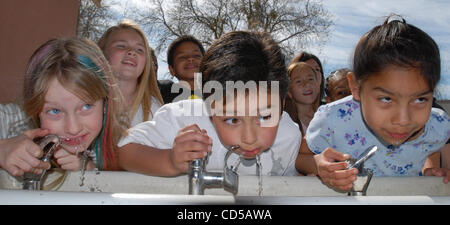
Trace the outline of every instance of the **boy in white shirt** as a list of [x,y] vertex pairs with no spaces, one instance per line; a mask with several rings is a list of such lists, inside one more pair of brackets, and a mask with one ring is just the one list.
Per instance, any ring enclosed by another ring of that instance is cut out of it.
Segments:
[[242,175],[257,175],[256,158],[260,157],[262,168],[262,175],[296,175],[295,162],[300,144],[301,136],[298,127],[282,109],[283,101],[287,93],[288,81],[284,58],[278,45],[266,34],[237,31],[228,33],[214,42],[203,58],[200,67],[203,78],[203,99],[187,100],[165,105],[155,114],[154,120],[141,123],[129,130],[129,135],[119,142],[119,166],[126,170],[152,175],[167,176],[176,176],[187,172],[191,160],[204,157],[210,153],[206,169],[210,171],[223,170],[225,154],[233,146],[238,146],[228,160],[228,165],[237,165],[237,159],[241,161],[237,172]]

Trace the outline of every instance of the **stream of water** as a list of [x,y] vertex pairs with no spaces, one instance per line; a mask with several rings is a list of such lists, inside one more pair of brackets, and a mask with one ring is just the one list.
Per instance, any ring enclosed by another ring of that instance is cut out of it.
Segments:
[[258,195],[258,196],[262,196],[263,189],[262,174],[262,166],[261,162],[260,155],[257,155],[256,158],[257,169],[258,168],[257,174],[259,177],[258,186],[259,184]]

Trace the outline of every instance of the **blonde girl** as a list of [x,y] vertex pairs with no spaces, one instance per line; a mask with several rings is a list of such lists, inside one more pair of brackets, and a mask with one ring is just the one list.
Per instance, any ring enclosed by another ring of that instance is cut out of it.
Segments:
[[105,32],[98,42],[99,47],[101,48],[109,62],[114,73],[119,83],[119,86],[125,100],[125,106],[128,110],[128,114],[131,119],[131,125],[133,126],[141,122],[152,119],[154,113],[163,103],[163,101],[157,83],[157,78],[150,54],[151,50],[142,30],[137,24],[130,20],[125,20],[118,25],[111,27]]
[[313,68],[308,64],[304,62],[294,62],[289,65],[288,70],[289,79],[290,79],[288,96],[290,97],[286,101],[285,111],[289,113],[293,121],[297,123],[303,135],[305,134],[306,130],[318,107],[319,100],[320,96],[320,83],[317,79],[316,74]]
[[[24,81],[24,101],[23,108],[27,116],[31,118],[35,127],[42,128],[26,132],[20,138],[31,145],[29,140],[37,136],[42,136],[49,133],[58,135],[62,142],[62,147],[53,154],[62,169],[71,170],[80,170],[80,153],[88,149],[93,151],[92,159],[88,164],[88,169],[98,168],[102,170],[118,170],[116,153],[118,141],[128,127],[128,122],[122,108],[120,92],[115,78],[112,73],[107,61],[98,47],[92,42],[88,40],[68,39],[55,39],[47,42],[37,49],[30,59]],[[33,147],[31,152],[16,155],[13,157],[32,158],[34,162],[42,153],[41,149]],[[30,171],[34,173],[33,166],[16,166],[16,168],[26,168],[24,172]],[[20,153],[20,146],[14,150]],[[22,149],[22,153],[27,151]]]

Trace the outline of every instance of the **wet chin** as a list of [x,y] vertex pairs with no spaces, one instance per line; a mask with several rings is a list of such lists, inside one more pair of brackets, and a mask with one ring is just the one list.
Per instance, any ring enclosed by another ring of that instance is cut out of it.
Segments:
[[239,150],[233,152],[237,154],[242,158],[247,159],[254,159],[264,151],[260,151],[257,153],[252,153]]
[[80,143],[79,145],[75,145],[69,144],[63,142],[62,144],[63,148],[72,153],[73,154],[84,152],[87,149],[88,145],[87,147],[86,143]]

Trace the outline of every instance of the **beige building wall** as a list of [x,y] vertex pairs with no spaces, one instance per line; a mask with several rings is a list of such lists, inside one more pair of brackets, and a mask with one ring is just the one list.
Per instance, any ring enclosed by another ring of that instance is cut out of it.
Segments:
[[22,82],[27,62],[29,58],[35,49],[50,38],[54,38],[70,36],[75,36],[78,17],[78,0],[0,0],[0,88],[0,103],[15,101],[22,94]]

